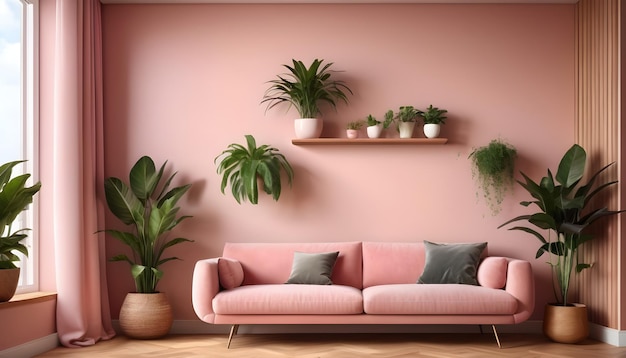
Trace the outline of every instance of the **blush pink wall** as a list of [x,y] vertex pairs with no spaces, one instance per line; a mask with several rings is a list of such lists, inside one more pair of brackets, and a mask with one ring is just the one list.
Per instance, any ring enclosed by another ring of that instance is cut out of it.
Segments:
[[[181,225],[175,234],[196,240],[170,251],[184,260],[167,263],[159,289],[169,294],[176,320],[196,319],[191,307],[191,273],[196,259],[218,256],[225,241],[421,241],[458,242],[489,241],[489,253],[531,260],[537,277],[537,308],[533,319],[541,319],[544,304],[551,299],[548,266],[534,258],[538,243],[531,236],[496,228],[500,224],[524,211],[518,202],[527,198],[519,187],[504,203],[502,212],[495,218],[477,197],[468,157],[473,149],[501,136],[518,148],[518,168],[533,177],[542,176],[546,167],[554,168],[575,137],[575,5],[324,4],[242,5],[103,5],[106,175],[124,177],[140,155],[151,155],[159,164],[168,159],[172,170],[178,171],[177,183],[193,183],[182,213],[195,216]],[[344,123],[373,114],[380,117],[388,109],[410,104],[423,109],[430,104],[449,109],[449,120],[441,132],[450,142],[437,146],[292,146],[294,111],[275,110],[267,113],[259,103],[269,80],[274,78],[293,57],[308,63],[317,57],[333,63],[354,91],[350,105],[340,105],[337,112],[326,111],[324,137],[344,136]],[[213,159],[232,142],[243,143],[245,134],[253,134],[259,143],[277,146],[296,169],[293,189],[285,189],[278,203],[262,196],[258,205],[238,205],[230,195],[221,195]],[[134,289],[127,264],[110,263],[107,270],[114,319],[126,293]],[[112,239],[108,243],[108,256],[127,250]],[[108,226],[118,225],[109,215]]]

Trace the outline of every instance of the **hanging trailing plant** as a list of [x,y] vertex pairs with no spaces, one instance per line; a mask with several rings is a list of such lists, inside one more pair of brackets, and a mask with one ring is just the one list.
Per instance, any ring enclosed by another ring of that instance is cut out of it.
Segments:
[[469,156],[472,162],[472,176],[476,182],[492,214],[495,215],[499,213],[501,209],[501,205],[507,192],[513,189],[515,181],[514,176],[514,172],[515,160],[517,156],[517,151],[512,145],[500,139],[496,139],[491,141],[487,146],[480,147],[474,150]]

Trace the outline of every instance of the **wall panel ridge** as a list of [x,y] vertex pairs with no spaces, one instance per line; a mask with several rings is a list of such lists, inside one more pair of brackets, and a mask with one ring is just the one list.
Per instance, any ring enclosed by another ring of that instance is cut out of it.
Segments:
[[[607,164],[619,161],[620,141],[620,125],[619,40],[619,0],[580,0],[577,5],[577,120],[576,130],[577,142],[588,151],[588,172],[595,172]],[[578,300],[588,305],[591,322],[612,328],[619,328],[620,296],[620,264],[619,245],[620,229],[618,218],[614,216],[599,222],[594,229],[597,238],[582,247],[582,261],[595,264],[593,268],[585,271],[576,278]],[[617,187],[596,198],[596,205],[606,205],[609,209],[618,210],[620,205]],[[617,179],[619,166],[615,165],[602,176],[602,182]],[[624,182],[624,178],[620,178],[620,186]]]

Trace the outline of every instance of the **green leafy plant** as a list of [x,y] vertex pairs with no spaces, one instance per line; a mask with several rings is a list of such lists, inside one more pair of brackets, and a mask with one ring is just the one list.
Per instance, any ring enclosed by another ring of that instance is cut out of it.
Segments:
[[[611,163],[594,173],[586,184],[580,183],[585,171],[586,159],[586,152],[581,146],[574,144],[565,154],[560,161],[555,178],[549,168],[546,175],[539,182],[535,182],[522,172],[524,181],[517,181],[534,199],[530,201],[523,201],[519,204],[525,207],[533,205],[539,209],[536,213],[518,216],[499,226],[500,228],[517,221],[525,221],[532,226],[514,226],[508,230],[520,230],[533,235],[541,242],[535,258],[541,257],[544,253],[548,253],[550,257],[548,263],[552,268],[555,298],[560,305],[567,306],[571,274],[575,268],[577,273],[592,266],[586,263],[580,263],[578,259],[578,249],[580,245],[595,238],[591,233],[585,232],[588,227],[599,219],[620,213],[624,211],[612,211],[604,207],[594,209],[588,207],[592,198],[604,190],[619,182],[613,181],[595,184],[600,174],[615,163]],[[546,235],[542,234],[543,230],[547,231]]]
[[217,168],[218,174],[222,174],[221,190],[223,194],[226,186],[230,184],[232,194],[238,203],[248,200],[252,204],[258,204],[258,181],[262,182],[264,192],[272,196],[275,201],[279,199],[281,192],[281,169],[286,172],[290,187],[293,179],[293,169],[285,157],[276,148],[266,145],[256,146],[256,139],[251,135],[245,135],[247,147],[236,143],[230,144],[228,148],[215,158],[214,162],[220,161]]
[[278,79],[268,81],[272,84],[266,91],[263,99],[260,103],[267,103],[267,110],[272,108],[281,103],[288,103],[296,108],[301,118],[313,118],[321,113],[319,107],[320,103],[325,102],[329,104],[336,110],[337,101],[342,101],[348,104],[347,94],[352,92],[345,82],[331,78],[335,71],[329,70],[333,63],[322,64],[324,60],[315,59],[308,68],[302,61],[292,60],[292,66],[282,65],[290,71],[286,74],[278,75]]
[[492,214],[495,215],[501,211],[501,205],[507,192],[512,190],[515,182],[514,175],[514,169],[517,152],[513,146],[500,139],[496,139],[491,141],[487,146],[480,147],[474,150],[469,156],[472,162],[472,176],[476,182]]
[[448,111],[444,109],[440,109],[437,107],[434,108],[432,104],[424,111],[418,110],[418,114],[423,120],[424,124],[445,124],[445,120],[448,118],[445,115]]
[[13,252],[19,252],[28,257],[28,248],[20,242],[28,237],[26,232],[31,229],[23,228],[13,231],[12,225],[20,213],[26,209],[28,205],[32,203],[34,195],[42,188],[40,182],[28,187],[26,183],[31,175],[27,173],[11,178],[13,168],[17,165],[24,162],[24,160],[9,162],[0,166],[0,269],[10,269],[18,267],[13,263],[19,261],[19,257]]
[[356,120],[358,121],[352,121],[348,123],[347,122],[346,129],[354,130],[358,130],[362,128],[365,124],[365,122],[361,120]]
[[133,253],[132,259],[124,254],[115,255],[110,261],[127,261],[131,267],[131,274],[134,279],[137,293],[155,293],[157,284],[164,274],[160,266],[169,261],[179,259],[175,257],[162,258],[165,250],[180,243],[193,241],[182,237],[170,238],[166,235],[184,220],[192,216],[185,216],[177,217],[180,207],[176,205],[192,184],[175,187],[170,190],[169,187],[176,173],[172,174],[163,184],[162,182],[164,171],[167,161],[161,166],[158,172],[152,159],[147,156],[142,156],[136,163],[129,172],[129,185],[114,176],[105,179],[104,186],[107,205],[111,212],[126,225],[131,226],[132,231],[122,231],[110,229],[103,230],[129,247]]
[[412,106],[400,106],[395,118],[401,122],[415,122],[417,118],[419,115],[419,111],[415,108]]
[[383,128],[386,129],[393,123],[394,119],[394,111],[390,109],[385,114],[385,119],[383,122]]
[[366,118],[367,127],[368,126],[375,126],[382,123],[382,122],[377,120],[373,115],[369,114]]

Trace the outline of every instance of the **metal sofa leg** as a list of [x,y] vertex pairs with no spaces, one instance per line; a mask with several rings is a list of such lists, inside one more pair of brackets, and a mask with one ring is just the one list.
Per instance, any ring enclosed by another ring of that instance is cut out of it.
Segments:
[[237,333],[239,325],[237,324],[236,324],[232,326],[230,332],[227,344],[227,349],[229,349],[232,339]]
[[493,332],[499,348],[501,349],[502,347],[497,333],[495,325],[492,325]]

